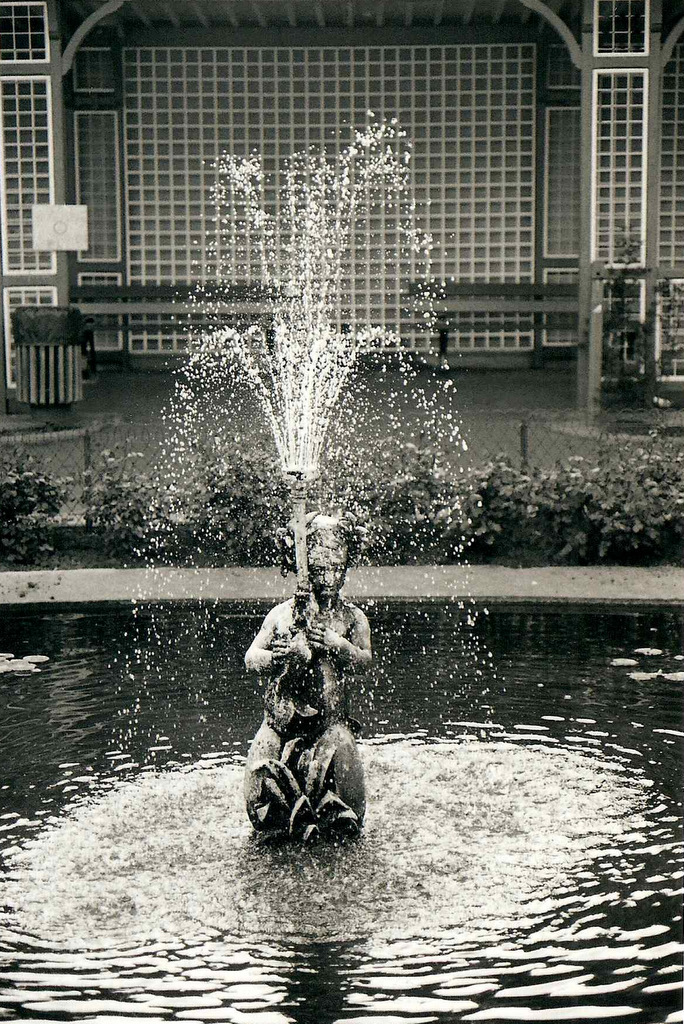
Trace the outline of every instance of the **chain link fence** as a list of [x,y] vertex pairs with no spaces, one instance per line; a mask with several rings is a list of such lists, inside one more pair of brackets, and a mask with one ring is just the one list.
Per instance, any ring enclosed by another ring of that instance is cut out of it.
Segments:
[[[501,455],[507,456],[515,465],[548,468],[573,456],[594,459],[605,444],[637,445],[643,443],[650,429],[658,429],[684,448],[684,414],[679,419],[651,417],[647,419],[628,413],[613,418],[610,428],[588,424],[582,415],[571,410],[483,409],[468,409],[462,420],[461,433],[467,449],[443,447],[441,452],[445,460],[455,470],[480,466]],[[88,471],[97,474],[103,451],[138,452],[134,465],[140,473],[156,470],[173,450],[161,420],[150,422],[101,422],[70,429],[27,429],[14,433],[7,429],[0,433],[0,463],[7,458],[30,459],[33,466],[54,477],[63,478],[66,495],[61,518],[66,523],[84,522]],[[423,434],[419,440],[430,444],[431,438]],[[433,446],[440,450],[440,441],[436,439]],[[406,442],[418,440],[406,434]],[[390,444],[395,447],[397,440],[394,436]]]

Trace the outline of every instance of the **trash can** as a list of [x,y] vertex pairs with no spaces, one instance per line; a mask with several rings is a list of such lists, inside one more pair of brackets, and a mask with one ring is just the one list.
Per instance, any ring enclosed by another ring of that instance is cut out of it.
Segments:
[[83,327],[83,316],[79,310],[72,307],[23,306],[14,310],[11,315],[16,357],[17,399],[34,407],[68,406],[83,399],[81,351],[81,335]]

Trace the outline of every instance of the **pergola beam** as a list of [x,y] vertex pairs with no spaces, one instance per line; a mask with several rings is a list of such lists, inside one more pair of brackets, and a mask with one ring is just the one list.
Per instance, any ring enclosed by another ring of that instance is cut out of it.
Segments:
[[661,55],[663,68],[667,64],[672,57],[675,46],[684,33],[684,16],[672,28],[663,44]]
[[561,37],[565,43],[569,51],[572,62],[580,70],[582,66],[582,53],[580,45],[568,26],[549,5],[541,0],[519,0],[519,2],[538,14],[550,24]]
[[406,28],[411,27],[413,21],[413,17],[414,7],[412,0],[405,0],[404,7],[404,24]]
[[191,0],[190,6],[199,22],[201,23],[204,28],[210,28],[210,23],[200,6],[195,0]]
[[384,0],[377,0],[376,7],[376,23],[377,27],[382,27],[384,24],[385,7]]
[[444,0],[436,0],[433,17],[433,26],[438,27],[441,23],[444,12]]
[[93,28],[105,18],[119,9],[125,0],[109,0],[100,7],[91,13],[76,30],[62,53],[61,70],[63,78],[71,69],[75,55],[80,45]]
[[141,22],[147,27],[151,27],[152,23],[151,20],[141,7],[139,3],[135,2],[135,0],[130,0],[129,5],[130,8]]
[[171,23],[175,29],[180,28],[180,20],[174,10],[171,4],[165,3],[163,6],[164,13]]
[[239,25],[239,22],[233,6],[232,0],[225,0],[223,6],[227,18],[233,28],[237,29]]

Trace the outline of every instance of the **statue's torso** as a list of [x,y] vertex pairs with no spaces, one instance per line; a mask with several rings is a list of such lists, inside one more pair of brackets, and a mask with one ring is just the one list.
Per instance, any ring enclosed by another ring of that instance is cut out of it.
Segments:
[[[266,721],[282,736],[306,735],[322,731],[335,722],[346,719],[347,711],[343,669],[329,653],[314,649],[312,659],[307,665],[289,662],[269,680],[265,697]],[[316,623],[334,630],[346,639],[350,639],[355,623],[353,606],[340,600],[332,610],[315,612]],[[275,625],[274,639],[286,638],[291,640],[304,631],[294,623],[294,602],[286,602]]]

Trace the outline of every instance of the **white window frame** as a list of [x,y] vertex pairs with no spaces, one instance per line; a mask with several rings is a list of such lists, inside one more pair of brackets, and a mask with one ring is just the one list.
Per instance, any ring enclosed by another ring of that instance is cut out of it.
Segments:
[[[657,298],[656,308],[657,312],[655,330],[655,352],[656,360],[659,360],[662,353],[662,338],[661,319],[662,299],[660,295]],[[658,380],[665,381],[679,382],[684,380],[684,352],[681,357],[675,360],[675,364],[681,364],[681,369],[674,374],[661,375]],[[670,283],[681,285],[684,289],[684,278],[673,278]]]
[[[2,272],[4,277],[46,277],[56,273],[56,258],[55,253],[51,253],[49,267],[34,269],[13,269],[8,267],[7,205],[5,174],[3,165],[3,171],[0,175],[0,197],[2,253]],[[14,82],[45,82],[47,87],[47,114],[49,194],[49,204],[55,204],[55,179],[53,133],[52,85],[50,77],[46,75],[34,76],[30,75],[2,76],[2,83],[9,81]],[[4,145],[3,126],[1,122],[2,110],[0,103],[0,153]]]
[[116,257],[101,259],[86,255],[89,250],[83,251],[79,250],[77,257],[77,263],[119,263],[122,259],[122,219],[121,186],[120,149],[120,125],[119,112],[115,110],[106,110],[102,111],[74,111],[74,135],[75,177],[77,204],[82,203],[81,184],[79,170],[80,165],[79,134],[77,127],[78,118],[84,116],[113,116],[116,142],[115,149],[116,212],[117,238]]
[[[647,68],[623,68],[610,67],[594,69],[592,79],[592,137],[591,160],[591,225],[590,258],[593,263],[597,258],[597,218],[596,213],[598,188],[597,177],[598,139],[597,133],[598,121],[598,81],[600,75],[607,75],[613,78],[618,75],[639,74],[643,76],[643,139],[645,144],[648,135],[649,73]],[[630,265],[636,266],[644,264],[646,259],[646,235],[648,188],[648,161],[645,145],[642,152],[641,214],[640,233],[640,258],[638,262]],[[623,264],[611,263],[611,266],[620,266]]]
[[0,65],[43,64],[49,64],[51,59],[50,52],[50,40],[49,23],[47,9],[47,4],[42,0],[25,0],[25,2],[9,2],[0,4],[0,7],[38,7],[42,8],[45,39],[45,57],[36,59],[30,58],[17,58],[9,60],[0,60]]
[[607,51],[599,50],[599,0],[594,0],[593,17],[593,56],[602,59],[609,59],[613,58],[617,59],[631,57],[648,57],[650,45],[650,0],[644,0],[645,10],[644,39],[644,49],[637,51]]

